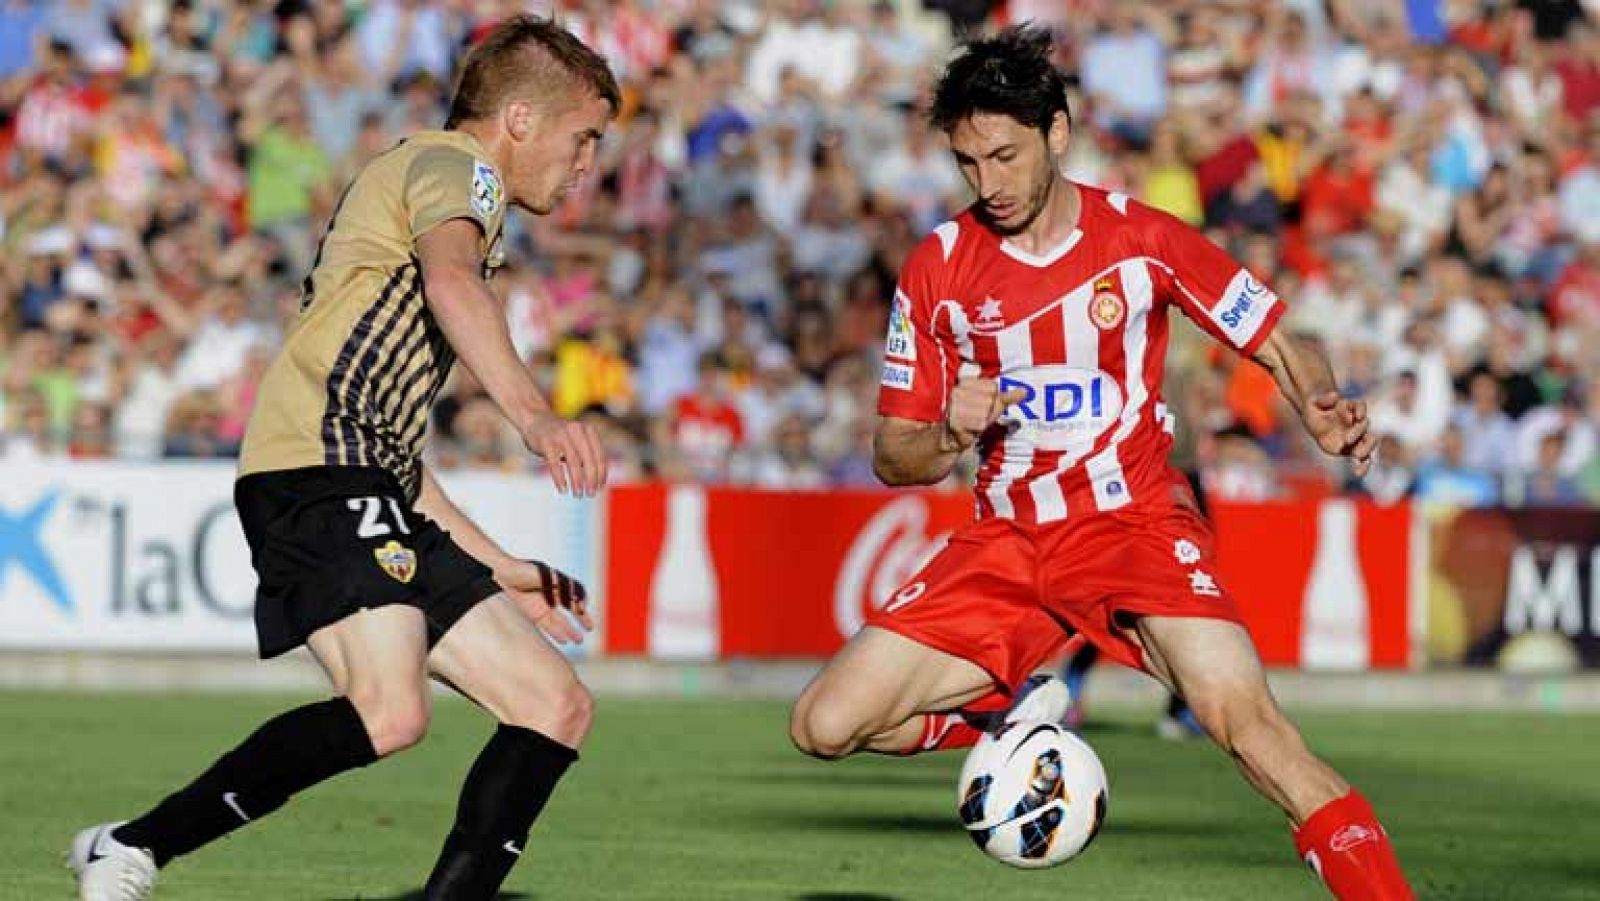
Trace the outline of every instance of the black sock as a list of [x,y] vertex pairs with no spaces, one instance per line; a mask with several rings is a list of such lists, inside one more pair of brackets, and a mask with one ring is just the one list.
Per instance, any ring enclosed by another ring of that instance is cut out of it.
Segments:
[[172,794],[145,815],[118,828],[112,836],[124,844],[149,850],[159,866],[280,808],[291,795],[345,771],[370,764],[377,758],[372,743],[353,705],[342,697],[293,709],[263,724],[238,746],[221,757],[190,785]]
[[531,827],[564,772],[577,757],[577,752],[535,731],[502,724],[477,758],[463,785],[455,822],[423,894],[427,901],[486,901],[495,897],[500,887],[521,854]]

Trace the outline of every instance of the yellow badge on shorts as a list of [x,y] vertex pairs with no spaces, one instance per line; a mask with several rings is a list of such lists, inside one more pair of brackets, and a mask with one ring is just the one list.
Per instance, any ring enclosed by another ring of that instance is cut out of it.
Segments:
[[387,544],[374,550],[374,555],[380,567],[391,577],[402,583],[408,583],[415,576],[417,559],[415,552],[401,545],[396,540],[390,540]]

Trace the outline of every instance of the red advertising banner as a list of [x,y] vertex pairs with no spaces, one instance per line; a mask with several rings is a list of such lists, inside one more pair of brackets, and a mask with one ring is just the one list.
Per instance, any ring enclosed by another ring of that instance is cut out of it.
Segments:
[[608,516],[605,648],[609,653],[641,653],[670,658],[821,656],[831,654],[859,627],[867,612],[888,597],[943,545],[948,533],[972,518],[972,503],[967,494],[863,492],[771,492],[679,486],[648,485],[613,488]]
[[1403,668],[1410,664],[1411,506],[1386,506],[1341,499],[1319,501],[1212,505],[1220,578],[1239,603],[1253,637],[1267,664],[1330,669]]
[[[828,655],[859,628],[867,612],[887,599],[973,515],[970,494],[923,492],[775,492],[694,486],[640,485],[612,489],[607,516],[605,651],[685,659]],[[1384,508],[1340,500],[1316,503],[1218,506],[1219,578],[1239,599],[1264,657],[1269,664],[1334,668],[1405,667],[1409,661],[1410,508]]]

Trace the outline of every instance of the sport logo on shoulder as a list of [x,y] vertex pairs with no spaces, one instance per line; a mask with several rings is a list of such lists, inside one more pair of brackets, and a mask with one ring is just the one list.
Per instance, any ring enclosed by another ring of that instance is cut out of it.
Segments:
[[401,545],[396,540],[391,540],[383,546],[374,550],[374,555],[379,566],[391,577],[402,583],[408,583],[414,577],[416,570],[416,555],[414,551]]
[[484,218],[492,217],[499,211],[503,200],[501,183],[493,167],[481,160],[475,160],[471,191],[471,204],[474,211]]

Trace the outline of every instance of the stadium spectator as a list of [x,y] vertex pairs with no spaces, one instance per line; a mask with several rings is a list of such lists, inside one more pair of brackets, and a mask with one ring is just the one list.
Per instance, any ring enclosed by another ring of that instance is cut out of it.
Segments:
[[[1586,498],[1600,492],[1595,403],[1564,401],[1568,386],[1600,379],[1600,27],[1578,4],[1454,4],[1440,17],[1364,3],[959,3],[791,0],[781,4],[637,0],[616,4],[544,2],[610,56],[628,101],[591,177],[558,214],[559,230],[509,221],[503,289],[516,345],[568,408],[601,417],[614,453],[644,479],[669,474],[679,457],[673,411],[696,390],[702,353],[715,351],[752,455],[795,408],[757,411],[774,378],[789,379],[811,439],[789,447],[826,481],[871,485],[860,466],[889,302],[881,273],[897,271],[912,243],[967,202],[960,178],[923,116],[929,79],[955,32],[1031,16],[1052,22],[1059,62],[1077,74],[1071,177],[1126,191],[1200,225],[1287,298],[1298,330],[1321,337],[1352,390],[1372,399],[1424,472],[1460,434],[1463,469],[1502,478],[1535,473],[1552,415],[1564,422],[1557,467]],[[103,415],[111,455],[148,460],[168,450],[226,453],[249,395],[251,349],[277,341],[340,190],[357,167],[415,128],[436,127],[461,51],[515,4],[374,0],[321,4],[194,0],[144,2],[0,0],[0,390],[7,455],[88,453]],[[1242,497],[1300,490],[1307,451],[1242,367],[1179,417]],[[494,455],[466,453],[440,428],[440,465],[496,465]],[[459,415],[475,395],[461,372],[440,401]],[[709,467],[717,479],[757,479],[753,458]],[[1185,378],[1214,376],[1206,358],[1177,354]],[[1317,476],[1337,489],[1342,472]]]

